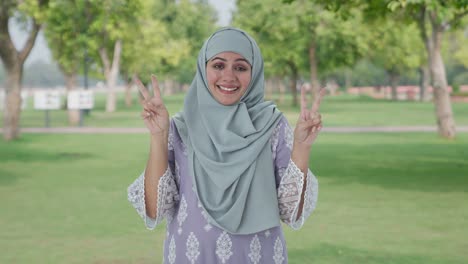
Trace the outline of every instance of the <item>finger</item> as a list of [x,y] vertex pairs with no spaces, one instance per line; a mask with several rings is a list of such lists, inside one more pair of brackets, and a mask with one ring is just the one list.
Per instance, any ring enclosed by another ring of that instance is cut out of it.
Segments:
[[317,122],[313,120],[308,120],[304,122],[303,122],[300,124],[298,124],[300,129],[303,130],[308,130],[312,128],[314,126],[316,126],[321,123],[319,122]]
[[322,88],[317,95],[312,106],[311,111],[312,112],[318,112],[322,99],[325,96],[326,90],[325,88]]
[[158,81],[155,75],[151,74],[152,84],[154,95],[155,98],[161,99],[161,95],[159,87]]
[[305,85],[302,85],[301,88],[301,96],[300,105],[301,109],[307,109],[307,103],[306,92]]
[[140,80],[136,77],[135,76],[134,81],[135,83],[140,92],[143,96],[145,100],[147,100],[151,98],[151,96],[146,88]]
[[307,101],[305,85],[302,85],[301,88],[301,95],[300,102],[301,112],[301,116],[303,120],[306,120],[306,117],[305,113],[307,110]]
[[309,115],[308,120],[321,120],[321,114],[317,112],[309,112]]
[[147,118],[151,117],[152,114],[150,112],[144,111],[141,113],[141,117],[144,119],[148,119]]
[[157,113],[158,110],[156,106],[151,102],[145,102],[143,105],[144,110],[151,113],[154,112],[152,113]]

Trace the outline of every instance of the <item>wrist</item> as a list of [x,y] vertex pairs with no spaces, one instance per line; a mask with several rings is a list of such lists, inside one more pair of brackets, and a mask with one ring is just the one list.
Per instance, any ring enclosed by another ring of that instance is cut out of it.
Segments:
[[160,144],[167,146],[168,142],[168,131],[160,131],[162,132],[154,133],[150,134],[150,140],[152,145],[162,145]]
[[296,149],[296,150],[301,152],[302,153],[309,153],[311,149],[312,145],[313,144],[308,144],[303,142],[299,142],[296,140],[294,140],[293,143],[293,150]]

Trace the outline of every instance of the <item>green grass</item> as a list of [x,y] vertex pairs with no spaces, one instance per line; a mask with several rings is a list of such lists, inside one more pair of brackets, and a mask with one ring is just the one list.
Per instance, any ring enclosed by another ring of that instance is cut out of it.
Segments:
[[[321,112],[326,126],[374,126],[435,125],[434,105],[430,102],[414,102],[377,100],[367,97],[347,95],[334,96],[327,96],[321,106]],[[95,107],[84,120],[84,126],[107,127],[144,127],[140,117],[141,108],[136,101],[136,94],[134,94],[135,102],[133,106],[129,108],[125,107],[123,94],[118,94],[118,110],[114,113],[108,113],[104,112],[105,100],[104,94],[96,94]],[[32,109],[32,98],[30,98],[28,108],[23,111],[21,117],[21,127],[45,127],[45,112]],[[468,125],[468,103],[452,103],[456,124],[461,125]],[[296,122],[298,115],[299,107],[291,107],[291,96],[287,95],[283,103],[278,103],[279,110],[284,112],[291,124]],[[163,98],[171,116],[182,109],[184,94],[177,94]],[[60,127],[67,126],[67,114],[65,110],[49,111],[52,127]],[[273,99],[278,102],[278,94]],[[0,128],[4,121],[0,120]]]
[[[310,164],[320,183],[319,203],[315,212],[300,231],[285,229],[290,263],[444,263],[468,263],[468,206],[468,134],[460,134],[455,141],[442,140],[432,133],[358,134],[343,134],[323,133],[314,147]],[[139,218],[126,199],[126,188],[140,173],[146,161],[148,137],[144,135],[95,135],[25,134],[16,142],[0,142],[0,263],[159,263],[162,257],[164,225],[153,232],[147,231]]]

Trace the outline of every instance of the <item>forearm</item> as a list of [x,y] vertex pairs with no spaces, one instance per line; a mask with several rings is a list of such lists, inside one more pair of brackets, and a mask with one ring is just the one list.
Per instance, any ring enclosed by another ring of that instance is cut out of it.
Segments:
[[152,218],[156,218],[157,212],[157,207],[158,187],[159,181],[162,175],[166,172],[168,165],[168,133],[163,133],[159,135],[151,135],[149,156],[148,159],[145,172],[145,200],[146,212],[148,216]]
[[294,140],[293,149],[291,155],[291,159],[301,171],[303,174],[303,184],[301,198],[298,211],[297,218],[297,219],[301,218],[303,205],[304,203],[305,191],[307,184],[308,162],[309,164],[310,150],[311,146],[306,146],[308,145],[298,143]]

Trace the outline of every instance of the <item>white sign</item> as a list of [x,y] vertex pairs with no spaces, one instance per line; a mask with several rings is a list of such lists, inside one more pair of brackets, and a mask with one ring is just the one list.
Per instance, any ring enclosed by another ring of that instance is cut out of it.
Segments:
[[61,104],[60,103],[60,96],[59,91],[36,91],[34,94],[34,108],[40,110],[55,110],[60,109]]
[[94,106],[94,99],[93,92],[89,90],[74,90],[76,91],[72,91],[68,92],[68,98],[67,102],[68,106],[68,109],[92,109]]
[[[0,91],[0,110],[3,110],[6,103],[6,95],[4,91]],[[22,103],[21,104],[21,109],[25,109],[27,105],[27,93],[26,91],[22,91],[21,94]]]
[[21,105],[21,109],[23,110],[25,109],[27,105],[28,93],[25,91],[21,91],[21,100],[22,98]]

